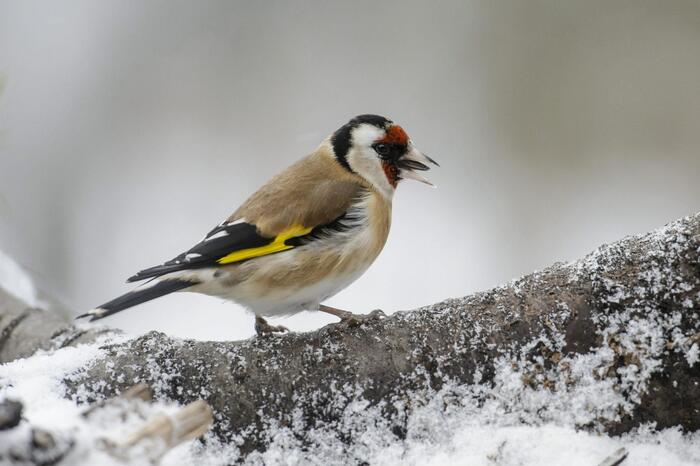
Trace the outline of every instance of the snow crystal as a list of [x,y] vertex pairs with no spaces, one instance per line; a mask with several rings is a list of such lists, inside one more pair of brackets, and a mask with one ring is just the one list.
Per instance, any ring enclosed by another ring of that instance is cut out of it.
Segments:
[[699,348],[697,343],[693,343],[689,350],[686,353],[686,359],[688,363],[691,367],[700,360],[700,354]]

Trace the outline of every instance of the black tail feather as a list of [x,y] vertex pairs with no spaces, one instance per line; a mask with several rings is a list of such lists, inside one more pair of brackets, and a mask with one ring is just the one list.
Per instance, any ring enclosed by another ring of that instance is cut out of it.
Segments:
[[198,284],[194,282],[180,279],[165,279],[152,285],[147,284],[112,300],[88,312],[77,317],[78,318],[90,317],[90,321],[98,320],[126,309],[176,291]]
[[157,277],[173,272],[194,268],[191,264],[180,262],[182,263],[168,263],[148,268],[140,271],[126,280],[129,283]]

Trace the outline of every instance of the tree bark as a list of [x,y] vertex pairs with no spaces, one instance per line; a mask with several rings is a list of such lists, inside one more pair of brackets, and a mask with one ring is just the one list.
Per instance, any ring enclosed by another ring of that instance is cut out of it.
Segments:
[[[363,413],[372,411],[393,436],[406,436],[410,415],[438,396],[446,410],[468,402],[477,405],[496,404],[505,416],[515,413],[527,422],[561,421],[617,435],[650,421],[660,428],[678,425],[689,431],[700,428],[700,365],[697,358],[700,333],[700,213],[653,232],[604,246],[579,261],[557,264],[497,288],[351,327],[330,325],[316,331],[233,342],[210,342],[173,339],[157,331],[107,349],[107,355],[67,382],[73,392],[88,393],[88,402],[110,396],[140,381],[153,386],[155,395],[185,403],[202,397],[215,409],[215,433],[225,439],[236,439],[243,452],[266,448],[273,428],[285,427],[303,444],[322,431],[348,442],[359,432],[347,420],[361,405]],[[26,310],[5,296],[0,298],[0,362],[31,353],[33,348],[53,348],[91,340],[96,331],[83,332],[38,311]],[[594,397],[603,388],[611,398],[604,402]],[[562,419],[561,407],[570,404],[572,416]],[[29,314],[17,323],[18,315]]]
[[102,328],[86,329],[80,329],[72,325],[68,318],[60,313],[52,312],[37,308],[30,307],[0,288],[0,364],[12,361],[19,358],[27,357],[39,350],[53,350],[68,346],[91,341],[99,334],[119,331]]

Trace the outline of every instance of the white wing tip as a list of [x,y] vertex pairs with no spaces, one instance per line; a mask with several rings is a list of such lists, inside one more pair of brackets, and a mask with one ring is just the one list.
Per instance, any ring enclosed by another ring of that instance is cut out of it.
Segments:
[[78,316],[74,319],[88,318],[89,317],[91,321],[102,317],[108,312],[106,309],[100,308],[94,308],[85,313]]

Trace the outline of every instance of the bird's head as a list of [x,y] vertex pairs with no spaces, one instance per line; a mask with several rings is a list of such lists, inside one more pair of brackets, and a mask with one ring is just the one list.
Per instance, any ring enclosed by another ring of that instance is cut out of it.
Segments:
[[386,196],[390,198],[401,179],[413,179],[431,185],[419,172],[429,170],[428,164],[439,165],[434,160],[417,150],[403,128],[385,117],[367,114],[356,116],[332,134],[330,139],[335,157],[342,166],[363,178]]

